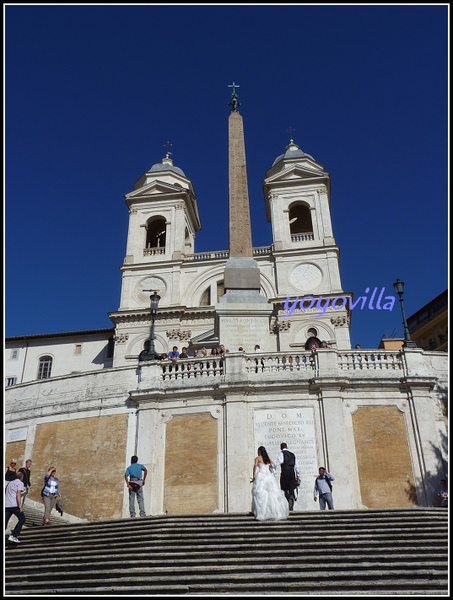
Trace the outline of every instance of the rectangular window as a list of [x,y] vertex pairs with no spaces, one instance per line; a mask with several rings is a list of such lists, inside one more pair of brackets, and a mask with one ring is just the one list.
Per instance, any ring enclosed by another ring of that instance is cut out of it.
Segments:
[[8,377],[6,380],[6,384],[7,388],[9,386],[15,385],[17,382],[17,377]]
[[81,355],[82,353],[82,344],[76,344],[74,350],[74,355]]
[[11,352],[10,356],[10,360],[17,360],[19,351],[17,350],[19,349],[12,349]]

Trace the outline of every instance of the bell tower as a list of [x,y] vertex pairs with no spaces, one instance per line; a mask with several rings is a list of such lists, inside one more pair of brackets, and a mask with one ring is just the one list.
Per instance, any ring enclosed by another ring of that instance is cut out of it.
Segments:
[[[145,275],[149,275],[151,269],[154,275],[161,270],[165,272],[171,262],[172,278],[172,287],[162,295],[161,306],[179,305],[180,299],[180,291],[178,283],[179,271],[177,267],[184,255],[193,254],[195,234],[201,227],[195,192],[191,181],[180,168],[175,166],[167,151],[166,157],[141,176],[134,186],[134,190],[124,196],[129,210],[129,223],[126,254],[122,268],[123,280],[120,309],[133,309],[143,304],[143,298],[137,287]],[[147,281],[145,287],[157,287],[159,282]]]
[[134,191],[125,195],[130,215],[128,237],[125,264],[149,263],[150,261],[175,260],[186,254],[193,253],[195,234],[201,227],[195,193],[191,180],[187,178],[182,170],[174,165],[167,152],[166,157],[141,176],[134,186]]
[[[119,366],[137,358],[150,334],[150,290],[157,291],[160,297],[159,308],[163,313],[181,305],[182,295],[182,268],[184,256],[194,253],[195,233],[201,229],[201,225],[195,192],[191,181],[180,168],[175,166],[167,151],[166,156],[140,177],[133,187],[133,191],[124,196],[129,212],[129,221],[125,259],[121,267],[122,277],[120,308],[109,315],[116,327],[114,366]],[[168,343],[164,332],[160,332],[156,339],[160,350],[166,350]]]
[[[351,293],[345,294],[342,289],[339,268],[339,249],[334,240],[330,211],[330,174],[310,155],[304,152],[291,139],[284,154],[278,156],[266,174],[263,186],[268,221],[272,223],[273,249],[277,295],[281,302],[290,298],[290,307],[297,299],[308,298],[301,309],[300,302],[289,319],[297,326],[306,330],[305,337],[310,337],[310,333],[317,332],[319,336],[340,349],[350,349],[349,329],[350,317],[347,300]],[[325,310],[321,308],[329,297],[343,298]],[[280,310],[280,319],[284,320],[285,311]]]
[[335,245],[330,215],[330,174],[324,171],[324,167],[320,164],[310,155],[303,152],[291,139],[285,153],[276,158],[271,168],[267,172],[263,185],[268,221],[272,222],[273,243],[276,250]]

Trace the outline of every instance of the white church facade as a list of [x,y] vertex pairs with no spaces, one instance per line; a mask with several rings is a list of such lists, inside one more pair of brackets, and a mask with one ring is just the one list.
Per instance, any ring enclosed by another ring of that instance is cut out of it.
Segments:
[[[251,470],[257,447],[264,444],[274,459],[283,440],[297,454],[302,470],[302,482],[295,510],[315,510],[311,491],[319,466],[326,466],[335,477],[334,495],[336,509],[373,508],[435,504],[436,487],[446,468],[446,423],[442,407],[448,381],[448,357],[443,353],[414,350],[351,350],[349,334],[351,294],[342,290],[338,252],[330,216],[330,174],[291,140],[284,153],[276,158],[263,181],[264,202],[273,233],[268,247],[253,248],[248,259],[232,257],[229,250],[195,253],[195,238],[202,225],[193,183],[168,155],[141,176],[125,199],[129,212],[127,247],[123,265],[120,307],[109,314],[113,328],[37,336],[19,336],[6,339],[5,378],[6,458],[32,459],[35,478],[40,479],[51,463],[57,463],[69,514],[93,520],[128,516],[128,499],[123,473],[134,453],[149,471],[144,493],[147,514],[219,512],[249,512],[251,500]],[[228,264],[238,274],[246,263],[257,267],[259,304],[229,302]],[[190,358],[177,361],[138,360],[151,331],[150,291],[161,296],[154,326],[154,349],[160,354],[186,345]],[[193,358],[193,349],[217,347],[226,341],[227,353],[220,357]],[[336,306],[319,304],[320,297],[343,298]],[[96,487],[85,491],[84,481],[95,474]],[[319,340],[327,340],[328,348],[320,348]],[[253,352],[257,343],[263,352]]]

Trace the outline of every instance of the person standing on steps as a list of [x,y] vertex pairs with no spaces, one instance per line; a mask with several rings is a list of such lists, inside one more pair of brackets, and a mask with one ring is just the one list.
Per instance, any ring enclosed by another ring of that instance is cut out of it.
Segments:
[[448,489],[447,482],[445,479],[441,479],[440,482],[440,489],[438,495],[438,499],[441,507],[449,508],[448,507]]
[[287,519],[289,514],[288,504],[283,493],[279,486],[275,476],[272,471],[272,463],[264,446],[260,446],[254,464],[251,483],[253,483],[252,494],[252,511],[256,519],[261,521],[266,520],[276,520]]
[[41,492],[41,497],[42,495],[45,510],[44,511],[43,525],[47,526],[50,521],[51,512],[57,499],[62,497],[59,487],[58,479],[56,476],[56,467],[50,467],[44,478],[44,486]]
[[281,443],[280,447],[281,449],[273,466],[274,471],[279,465],[281,466],[280,487],[284,492],[289,506],[289,510],[292,511],[294,507],[295,497],[295,490],[298,486],[296,479],[300,477],[300,471],[296,455],[288,450],[286,443]]
[[316,503],[318,494],[319,494],[319,502],[320,510],[325,510],[327,505],[330,510],[334,510],[333,500],[332,493],[332,486],[331,482],[335,479],[330,473],[328,473],[324,467],[319,467],[319,476],[315,479],[314,492],[314,500]]
[[24,490],[22,493],[22,507],[24,503],[27,495],[28,495],[29,491],[34,492],[33,488],[31,485],[31,473],[30,471],[32,463],[32,459],[27,459],[24,467],[20,467],[19,472],[23,473]]
[[131,518],[135,518],[135,497],[137,499],[140,517],[145,517],[146,515],[144,505],[143,487],[147,476],[147,471],[146,467],[138,462],[138,457],[135,455],[131,457],[131,464],[127,469],[125,473],[125,479],[129,492],[129,510]]
[[13,481],[16,479],[16,475],[17,473],[16,468],[17,460],[13,459],[8,467],[6,467],[5,476],[5,480],[8,481]]

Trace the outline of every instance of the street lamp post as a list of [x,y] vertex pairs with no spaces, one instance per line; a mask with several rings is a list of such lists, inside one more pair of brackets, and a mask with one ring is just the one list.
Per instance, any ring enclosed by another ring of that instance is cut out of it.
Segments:
[[150,299],[151,325],[151,329],[150,338],[146,341],[144,345],[144,349],[139,356],[139,360],[156,360],[161,357],[156,353],[155,349],[154,340],[155,338],[154,333],[155,319],[158,307],[158,303],[161,298],[157,293],[158,290],[142,290],[152,292]]
[[398,295],[400,300],[403,320],[404,332],[404,336],[405,340],[402,347],[409,348],[417,348],[416,342],[411,339],[409,331],[405,314],[403,302],[404,283],[398,279],[393,285],[395,290]]

